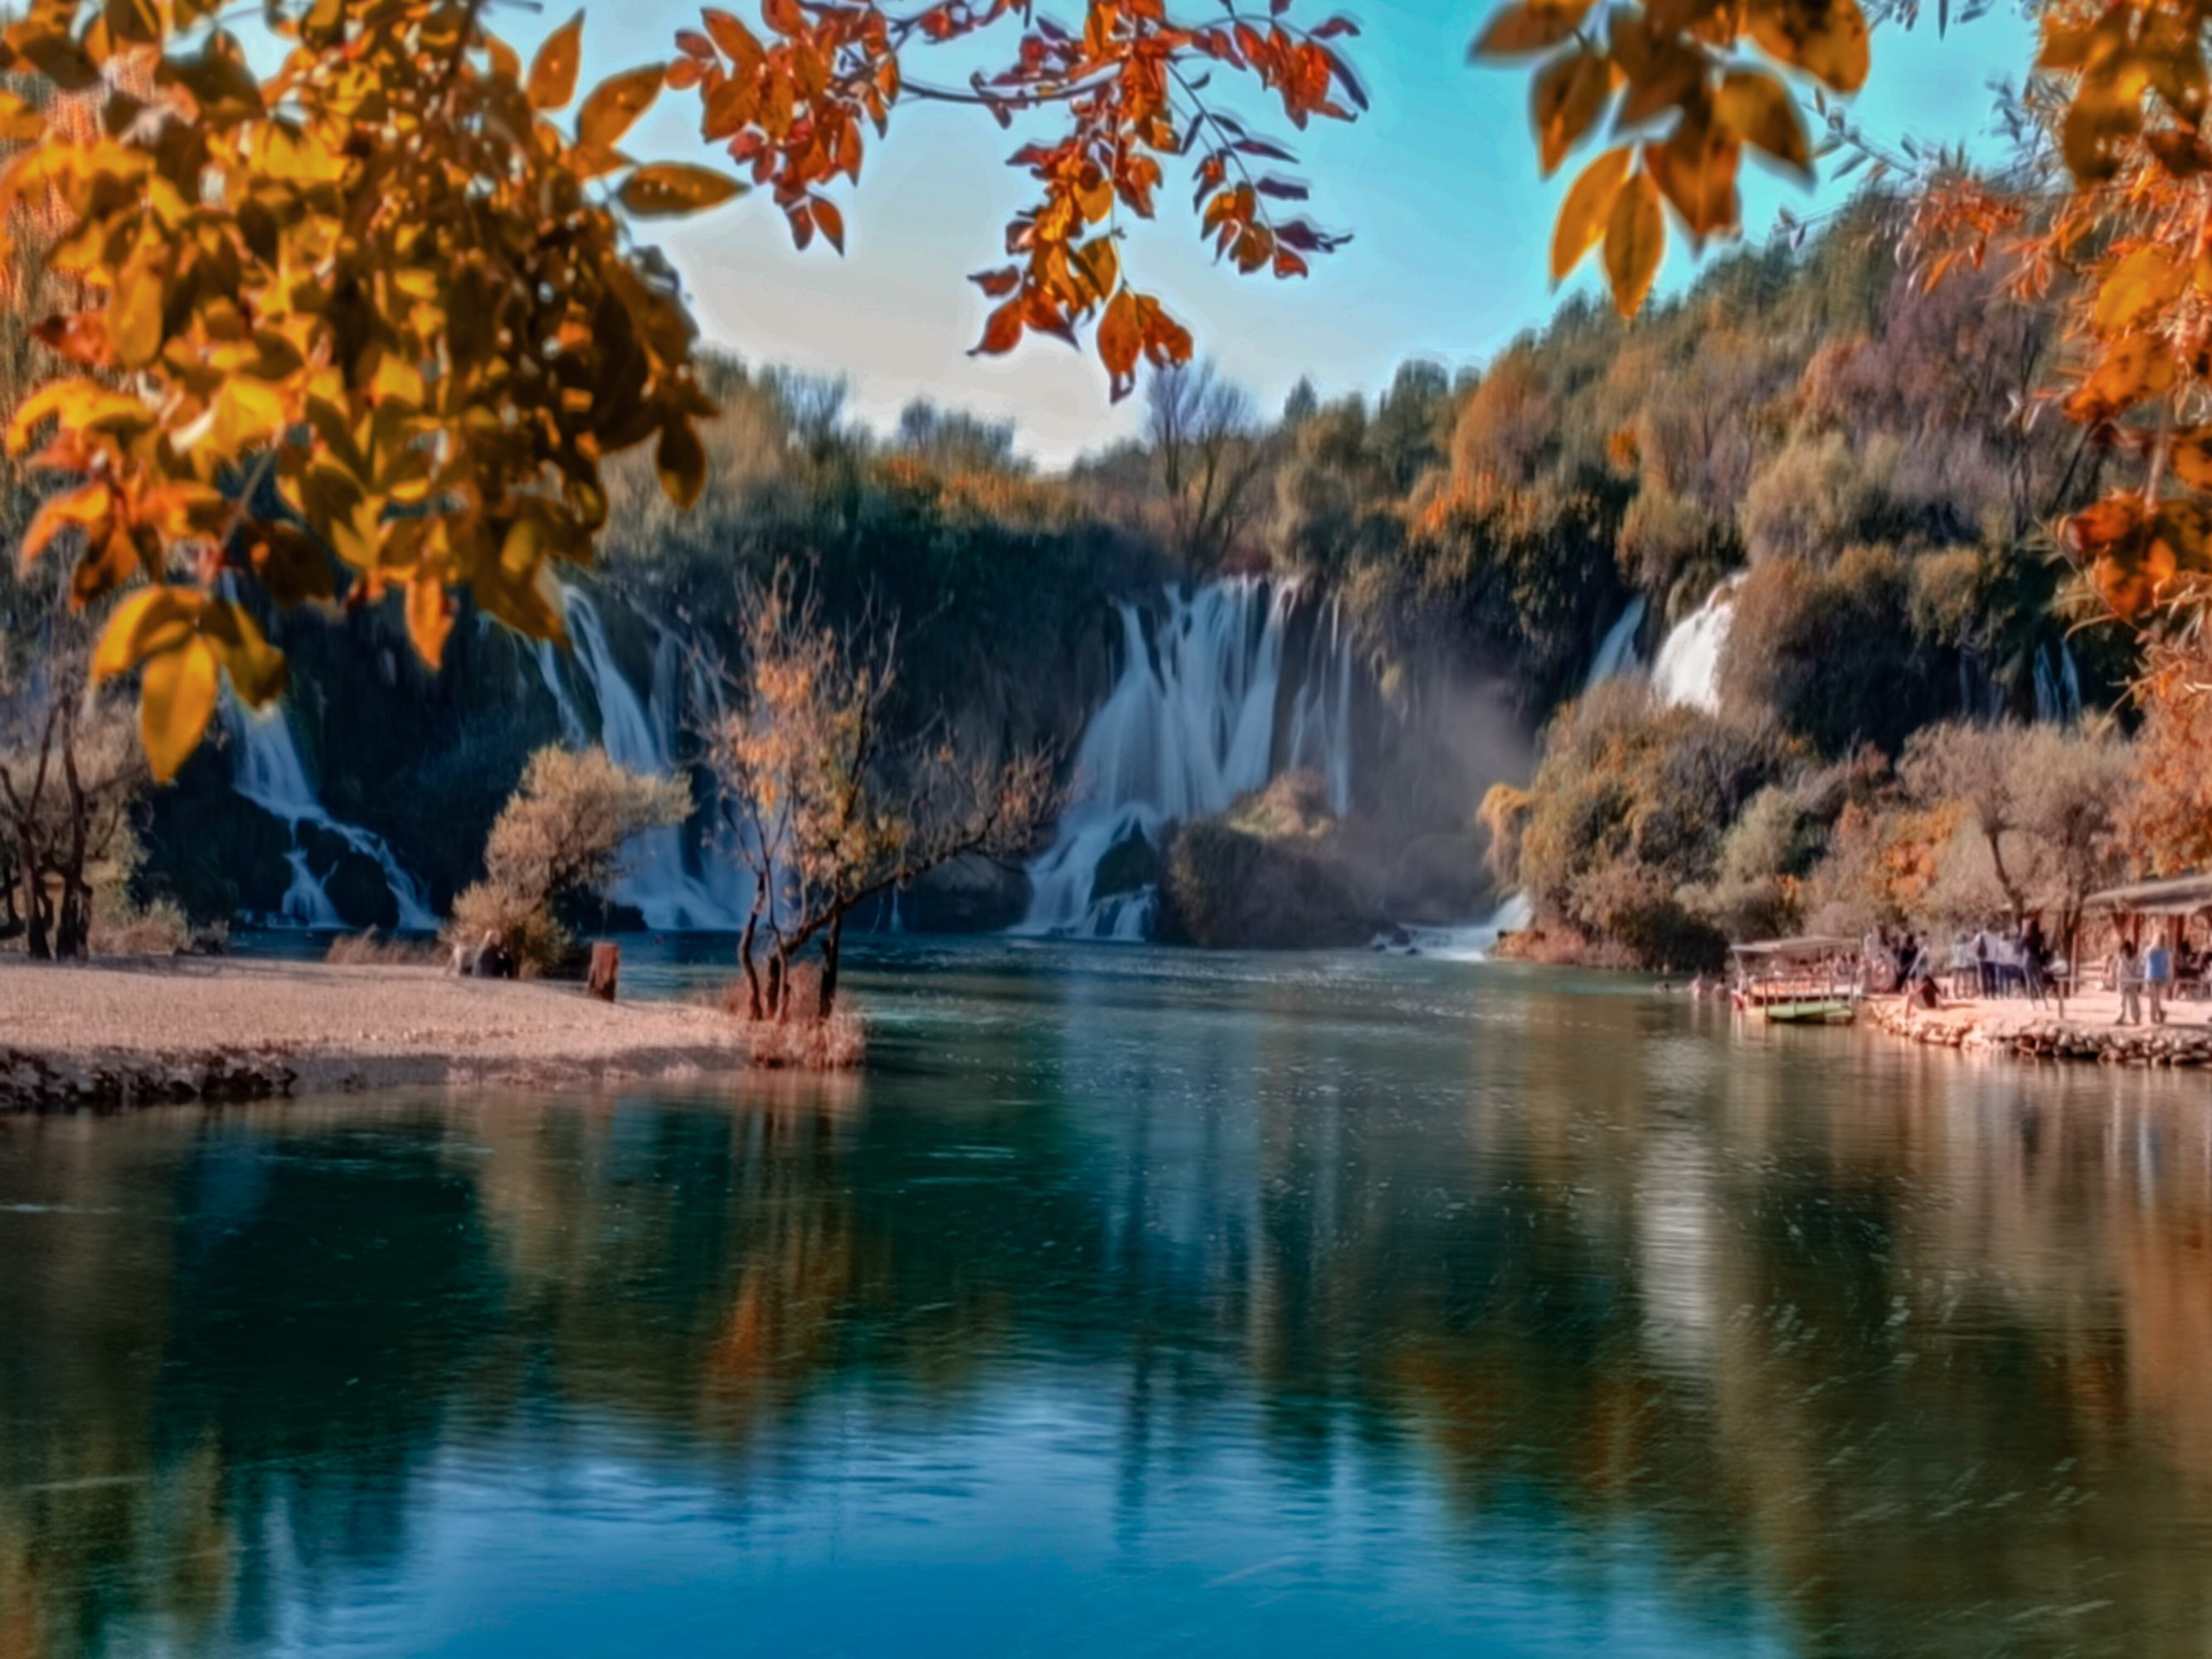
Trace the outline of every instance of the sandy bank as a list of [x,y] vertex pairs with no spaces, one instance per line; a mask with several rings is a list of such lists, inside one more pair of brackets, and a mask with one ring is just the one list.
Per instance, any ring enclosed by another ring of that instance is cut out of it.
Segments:
[[1874,1024],[1893,1035],[1927,1045],[2009,1054],[2021,1059],[2067,1060],[2164,1067],[2212,1066],[2212,1027],[2204,1002],[2169,1005],[2166,1024],[2115,1025],[2119,1000],[2116,992],[2094,991],[2068,999],[2063,1019],[2051,1004],[2039,1008],[2021,998],[1948,1003],[1936,1010],[1917,1009],[1897,996],[1872,999],[1867,1006]]
[[572,1084],[614,1076],[661,1076],[744,1066],[750,1059],[744,1028],[711,1009],[665,1002],[599,1004],[573,986],[455,980],[430,969],[186,959],[58,967],[0,960],[0,1107],[222,1098],[417,1085]]

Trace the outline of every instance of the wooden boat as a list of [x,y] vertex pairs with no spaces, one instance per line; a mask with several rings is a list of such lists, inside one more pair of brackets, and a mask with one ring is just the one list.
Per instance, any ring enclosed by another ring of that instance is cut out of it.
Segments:
[[1735,970],[1733,996],[1736,1009],[1771,1024],[1849,1024],[1855,1019],[1861,986],[1861,970],[1856,943],[1842,938],[1809,937],[1732,945]]

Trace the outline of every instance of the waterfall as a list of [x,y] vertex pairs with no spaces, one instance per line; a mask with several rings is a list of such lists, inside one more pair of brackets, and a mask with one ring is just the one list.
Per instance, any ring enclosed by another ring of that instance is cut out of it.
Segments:
[[1648,608],[1647,599],[1639,592],[1632,598],[1621,614],[1604,635],[1592,659],[1583,689],[1584,696],[1603,683],[1635,671],[1639,665],[1635,643]]
[[2077,667],[2068,641],[2060,640],[2055,663],[2048,644],[2039,644],[2033,660],[2033,689],[2038,721],[2057,724],[2076,724],[2082,717],[2082,697]]
[[1650,678],[1654,693],[1662,703],[1690,705],[1717,712],[1720,707],[1719,670],[1721,657],[1734,617],[1735,592],[1744,579],[1740,572],[1719,583],[1699,608],[1669,631],[1655,658]]
[[[1122,661],[1115,684],[1086,726],[1075,757],[1071,803],[1051,847],[1030,864],[1031,902],[1019,933],[1127,940],[1149,938],[1158,910],[1157,856],[1170,823],[1224,811],[1238,796],[1264,787],[1274,774],[1277,714],[1290,619],[1301,592],[1297,583],[1239,578],[1210,582],[1188,596],[1169,588],[1164,618],[1150,638],[1138,605],[1120,605]],[[1326,778],[1336,811],[1351,802],[1350,720],[1352,662],[1349,630],[1334,603],[1317,618],[1291,704],[1286,763],[1312,769]]]
[[1533,905],[1525,895],[1516,892],[1501,897],[1489,917],[1468,926],[1447,927],[1408,927],[1398,929],[1395,942],[1377,941],[1377,946],[1395,954],[1426,956],[1445,961],[1479,962],[1489,959],[1502,935],[1527,928],[1534,917]]
[[1290,767],[1314,770],[1327,780],[1332,811],[1340,817],[1350,810],[1351,799],[1350,703],[1353,671],[1350,632],[1343,619],[1340,598],[1332,595],[1324,615],[1327,628],[1316,625],[1309,647],[1307,665],[1293,704],[1289,755]]
[[287,823],[294,843],[285,856],[293,875],[275,921],[303,928],[337,930],[346,925],[309,863],[308,830],[332,834],[379,865],[397,906],[400,929],[434,933],[438,926],[422,884],[401,865],[384,840],[368,830],[337,820],[325,809],[307,778],[284,704],[257,715],[226,693],[222,704],[222,718],[230,739],[235,793]]
[[[696,665],[687,684],[685,652],[675,634],[658,625],[649,693],[641,700],[611,650],[595,599],[580,589],[564,588],[562,603],[571,647],[566,664],[550,641],[538,643],[539,672],[556,703],[565,740],[578,747],[595,739],[618,764],[659,777],[674,774],[678,728],[689,689],[695,698],[700,694]],[[624,847],[614,896],[640,910],[650,927],[660,931],[734,931],[741,927],[750,898],[749,884],[732,860],[700,858],[686,846],[683,828],[669,827],[646,831]],[[597,720],[588,720],[563,668],[572,668],[589,690]]]

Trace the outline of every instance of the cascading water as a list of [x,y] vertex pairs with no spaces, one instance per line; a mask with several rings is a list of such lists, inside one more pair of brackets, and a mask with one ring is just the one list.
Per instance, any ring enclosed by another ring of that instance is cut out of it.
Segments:
[[[685,653],[673,633],[657,628],[650,692],[641,700],[611,648],[600,610],[590,595],[574,588],[562,591],[564,616],[572,647],[566,660],[589,691],[597,714],[596,739],[618,764],[657,776],[672,775],[686,690]],[[649,927],[660,931],[733,931],[742,927],[751,894],[741,872],[729,861],[695,857],[678,827],[645,831],[625,847],[615,896],[641,911]],[[569,682],[562,654],[549,641],[538,646],[539,670],[556,703],[566,741],[576,747],[593,740],[594,730]],[[696,672],[690,690],[699,695]]]
[[1717,712],[1720,705],[1719,670],[1722,653],[1733,623],[1735,591],[1744,579],[1741,572],[1721,581],[1698,610],[1671,629],[1655,656],[1651,675],[1652,691],[1662,703],[1688,705]]
[[2077,667],[2068,641],[2060,641],[2055,660],[2048,645],[2038,645],[2033,665],[2033,686],[2038,720],[2050,724],[2078,724],[2083,714],[2082,696]]
[[1471,925],[1449,927],[1407,927],[1399,930],[1396,942],[1377,945],[1393,954],[1421,955],[1447,961],[1479,962],[1489,959],[1502,935],[1528,928],[1534,915],[1532,902],[1522,893],[1510,893],[1499,901],[1488,918]]
[[1603,636],[1593,657],[1583,689],[1584,695],[1605,683],[1636,671],[1640,666],[1636,648],[1637,638],[1648,609],[1647,599],[1640,592],[1632,597],[1620,617]]
[[434,932],[439,927],[421,882],[399,862],[381,836],[336,819],[325,809],[308,779],[283,705],[261,715],[251,713],[226,694],[222,713],[230,741],[235,793],[287,823],[294,843],[285,856],[293,877],[273,921],[312,929],[339,929],[347,925],[310,865],[309,831],[319,830],[335,836],[378,864],[396,904],[398,927],[405,931]]
[[[1297,585],[1240,577],[1208,583],[1187,598],[1170,588],[1164,618],[1149,639],[1139,605],[1119,606],[1124,653],[1119,678],[1085,728],[1076,755],[1070,805],[1053,845],[1030,865],[1031,902],[1020,933],[1127,940],[1149,938],[1158,910],[1158,884],[1147,878],[1169,823],[1224,811],[1239,795],[1263,787],[1274,774],[1276,717],[1290,621],[1300,593]],[[1348,629],[1333,605],[1319,617],[1291,704],[1285,762],[1321,773],[1340,811],[1351,797],[1350,717],[1352,666]]]
[[1311,769],[1327,779],[1332,811],[1341,817],[1351,805],[1351,754],[1348,738],[1353,666],[1349,629],[1345,624],[1340,599],[1332,595],[1324,614],[1325,627],[1316,625],[1309,647],[1307,665],[1293,704],[1288,763],[1294,769]]

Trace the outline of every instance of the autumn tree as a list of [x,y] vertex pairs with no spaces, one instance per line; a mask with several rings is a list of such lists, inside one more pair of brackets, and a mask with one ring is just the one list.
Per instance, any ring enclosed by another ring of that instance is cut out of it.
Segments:
[[494,823],[484,852],[485,877],[456,896],[448,931],[460,943],[474,945],[489,938],[526,970],[539,971],[556,965],[571,947],[571,938],[557,915],[564,901],[609,897],[619,872],[621,849],[647,831],[678,826],[690,815],[694,802],[688,780],[651,775],[622,765],[597,746],[574,751],[555,744],[532,755],[519,786]]
[[[38,217],[70,295],[40,322],[40,338],[71,370],[14,411],[6,446],[67,480],[25,536],[25,556],[68,550],[80,605],[122,592],[97,659],[99,678],[138,673],[143,734],[155,775],[171,777],[207,727],[222,679],[255,707],[283,693],[287,665],[222,577],[255,580],[276,601],[400,599],[416,649],[437,662],[464,590],[483,613],[536,637],[560,637],[553,571],[589,560],[607,514],[605,459],[648,443],[668,496],[688,505],[707,470],[696,423],[708,414],[676,276],[635,228],[761,191],[799,242],[843,243],[843,210],[833,198],[904,105],[949,101],[1042,131],[1012,154],[1038,193],[1006,230],[1007,262],[974,278],[993,302],[978,350],[1004,353],[1030,334],[1092,338],[1115,396],[1191,355],[1189,332],[1134,281],[1123,257],[1127,227],[1152,216],[1170,164],[1190,168],[1202,235],[1238,270],[1291,276],[1342,240],[1296,210],[1306,188],[1279,170],[1291,153],[1224,106],[1214,74],[1245,76],[1295,125],[1350,117],[1366,98],[1339,48],[1348,19],[1170,15],[1164,0],[1090,0],[1075,30],[1005,0],[895,11],[866,0],[761,0],[759,27],[719,9],[677,37],[675,58],[616,73],[578,100],[581,16],[552,32],[528,65],[485,26],[482,0],[273,0],[265,21],[286,47],[273,76],[260,77],[210,0],[36,0],[0,33],[0,73],[33,77],[33,92],[0,91],[0,225]],[[635,163],[619,146],[666,88],[697,95],[701,128],[750,178],[687,162]],[[1004,38],[1004,67],[941,85],[912,71],[921,52]]]
[[[1541,169],[1547,175],[1601,129],[1617,140],[1582,168],[1564,197],[1551,247],[1555,281],[1599,246],[1616,307],[1632,317],[1650,294],[1664,250],[1669,206],[1695,246],[1741,231],[1738,170],[1748,146],[1810,183],[1816,153],[1789,74],[1808,83],[1823,131],[1819,153],[1847,152],[1838,173],[1869,159],[1917,186],[1920,208],[1903,242],[1923,284],[1994,264],[2015,295],[2058,298],[2066,318],[2057,383],[2035,389],[2081,427],[2085,441],[2137,463],[2094,503],[2065,511],[2057,530],[2100,608],[2130,626],[2202,631],[2212,597],[2211,324],[2202,300],[2212,271],[2202,228],[2212,197],[2204,13],[2184,0],[2066,0],[2035,8],[2042,34],[2035,61],[2003,110],[2021,153],[2000,179],[1867,137],[1827,96],[1857,92],[1870,69],[1869,27],[1857,0],[1690,0],[1599,8],[1589,0],[1510,0],[1494,12],[1474,44],[1479,59],[1537,58],[1531,106]],[[1889,10],[1909,24],[1921,9],[1915,3]]]
[[[706,760],[718,779],[731,853],[752,876],[756,891],[737,950],[753,1020],[830,1017],[836,999],[843,926],[850,912],[963,855],[1005,859],[1026,855],[1057,810],[1050,763],[1042,753],[1026,750],[998,763],[968,751],[941,729],[900,737],[885,716],[896,684],[897,626],[866,618],[843,632],[825,624],[813,597],[785,565],[766,583],[740,595],[744,654],[726,673],[731,708],[708,729]],[[788,998],[793,960],[817,944],[822,966],[817,1007],[794,1011]]]

